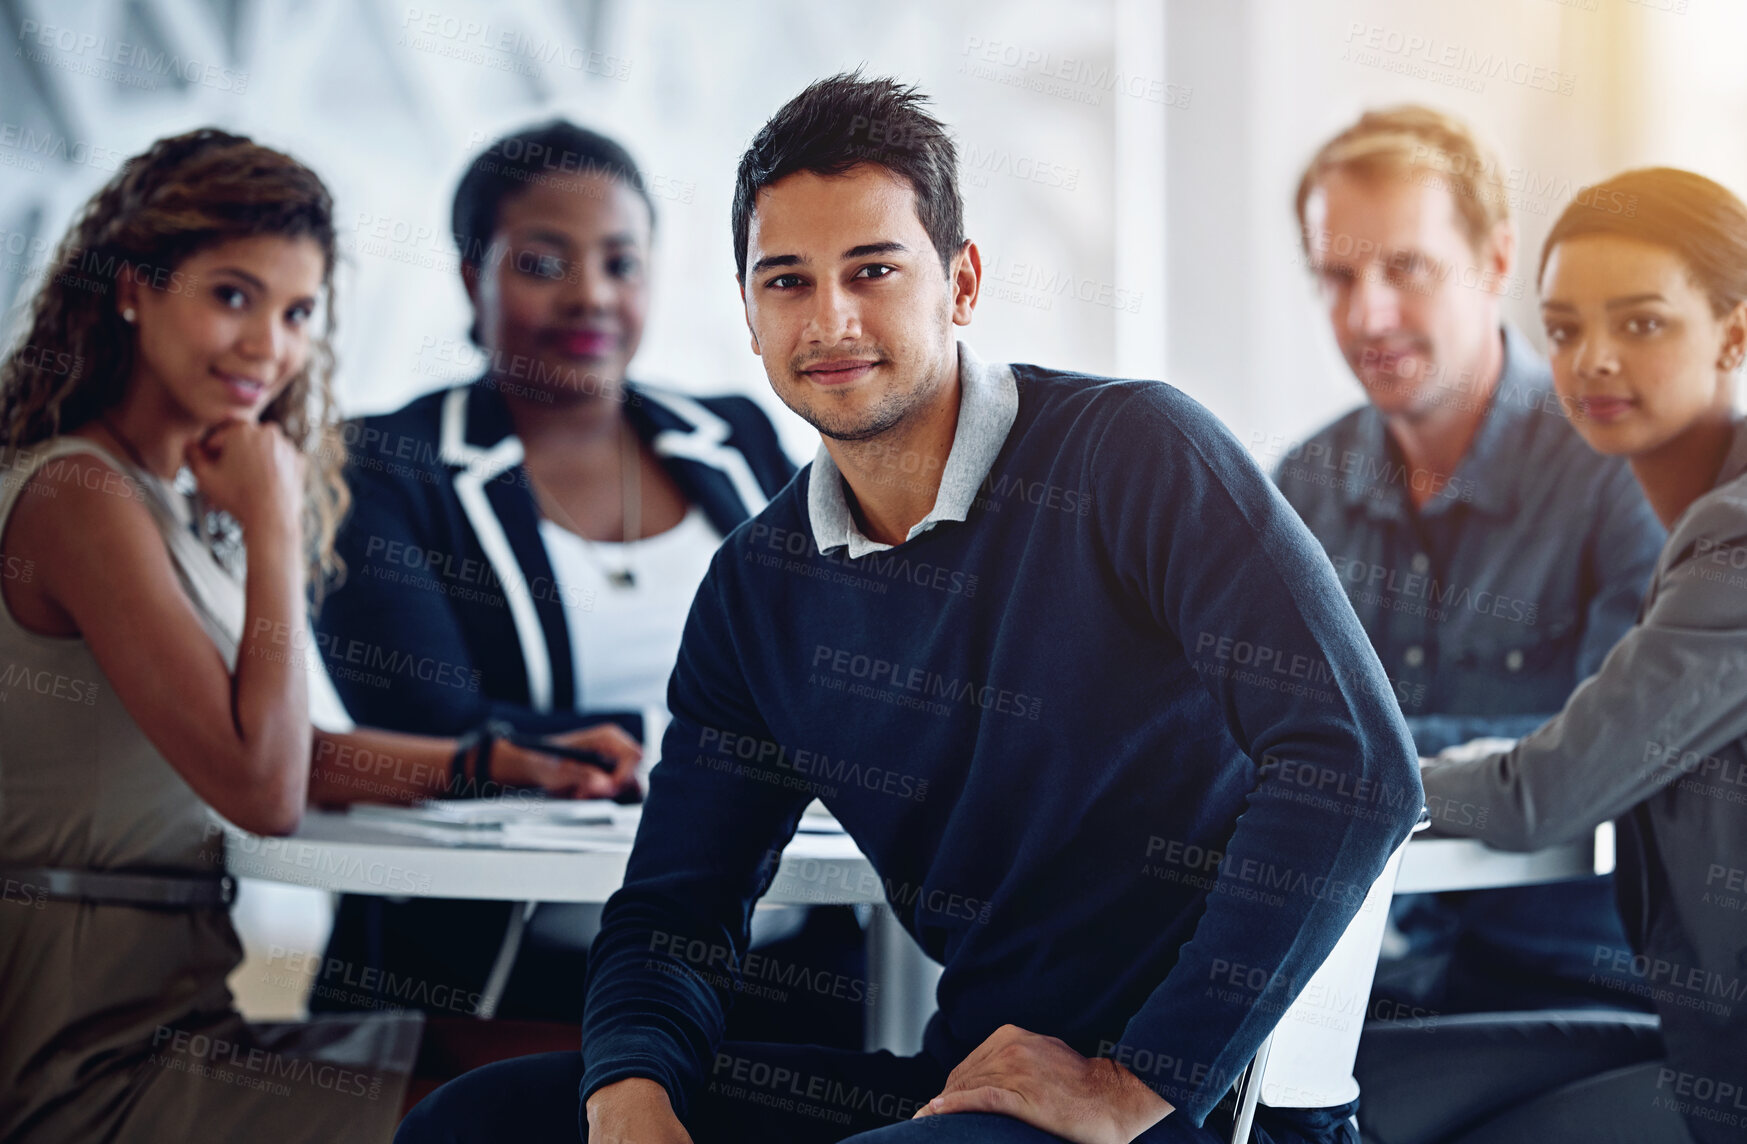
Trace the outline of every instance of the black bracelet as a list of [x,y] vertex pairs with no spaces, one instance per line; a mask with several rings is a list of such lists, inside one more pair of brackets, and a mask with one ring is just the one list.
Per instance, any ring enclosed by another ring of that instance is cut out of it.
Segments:
[[495,719],[487,721],[478,731],[482,737],[475,766],[475,778],[481,790],[490,782],[490,762],[495,745],[500,740],[511,740],[516,734],[515,728],[506,721]]
[[466,769],[466,757],[480,742],[483,733],[478,728],[467,732],[457,740],[455,750],[451,760],[451,778],[448,793],[449,797],[459,797],[467,782]]

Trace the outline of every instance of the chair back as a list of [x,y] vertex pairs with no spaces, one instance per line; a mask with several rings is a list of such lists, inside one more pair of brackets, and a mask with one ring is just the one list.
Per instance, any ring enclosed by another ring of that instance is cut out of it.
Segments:
[[1239,1082],[1234,1142],[1247,1140],[1256,1102],[1279,1108],[1312,1108],[1337,1106],[1356,1099],[1360,1087],[1352,1074],[1395,885],[1405,850],[1413,835],[1430,824],[1423,810],[1420,822],[1389,859],[1334,948],[1284,1014]]

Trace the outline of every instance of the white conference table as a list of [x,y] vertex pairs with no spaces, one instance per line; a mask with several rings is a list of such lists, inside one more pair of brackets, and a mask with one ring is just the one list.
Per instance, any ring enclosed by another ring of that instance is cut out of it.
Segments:
[[[276,839],[228,830],[227,867],[231,875],[353,894],[513,901],[531,903],[602,903],[621,886],[630,850],[629,841],[603,841],[586,850],[520,849],[478,831],[474,843],[462,845],[340,812],[309,811],[295,835]],[[1608,823],[1591,838],[1527,854],[1499,852],[1472,840],[1418,836],[1408,844],[1396,889],[1397,894],[1549,883],[1613,871],[1612,828]],[[867,1015],[867,1047],[914,1053],[933,1005],[933,986],[940,968],[924,955],[885,908],[871,910],[867,933],[870,983],[879,985]],[[847,834],[802,832],[785,848],[777,875],[760,905],[884,904],[883,883]],[[481,1008],[489,1014],[514,956],[520,930],[513,925]],[[634,822],[634,811],[615,807],[610,814]]]

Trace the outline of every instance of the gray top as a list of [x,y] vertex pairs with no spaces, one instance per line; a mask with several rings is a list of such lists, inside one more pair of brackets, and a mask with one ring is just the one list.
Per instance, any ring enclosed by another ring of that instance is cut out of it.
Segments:
[[[1017,387],[1011,368],[1004,364],[986,365],[965,345],[959,342],[960,407],[954,440],[943,469],[935,502],[929,513],[909,530],[906,540],[914,538],[943,521],[964,522],[1010,431],[1018,411]],[[839,472],[823,441],[815,456],[809,488],[808,514],[818,549],[824,554],[847,546],[847,557],[855,559],[894,547],[865,537],[853,521]],[[902,457],[893,460],[894,475],[899,478],[909,470]]]
[[[1714,489],[1693,503],[1673,525],[1637,622],[1571,696],[1561,713],[1501,754],[1428,761],[1422,776],[1435,829],[1513,850],[1535,849],[1579,837],[1610,819],[1618,824],[1618,903],[1638,957],[1627,967],[1609,949],[1596,949],[1597,970],[1628,974],[1660,1012],[1672,1068],[1708,1079],[1707,1091],[1725,1079],[1747,1092],[1747,687],[1747,422],[1742,422]],[[1688,1124],[1701,1141],[1724,1139],[1716,1122],[1693,1115]]]

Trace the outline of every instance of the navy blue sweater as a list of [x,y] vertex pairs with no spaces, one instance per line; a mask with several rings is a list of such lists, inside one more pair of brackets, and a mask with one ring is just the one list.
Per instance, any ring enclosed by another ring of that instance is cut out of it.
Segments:
[[723,971],[743,972],[748,920],[808,799],[821,797],[869,858],[901,923],[944,968],[925,1050],[949,1068],[1004,1023],[1059,1037],[1084,1054],[1115,1058],[1199,1124],[1336,941],[1422,804],[1415,752],[1387,680],[1320,547],[1225,427],[1192,400],[1163,383],[1106,380],[1017,365],[1019,414],[965,523],[944,523],[891,550],[853,560],[815,548],[806,507],[811,467],[724,543],[693,605],[668,699],[673,713],[623,888],[610,900],[590,961],[582,1095],[630,1075],[657,1079],[682,1113],[723,1033]]

